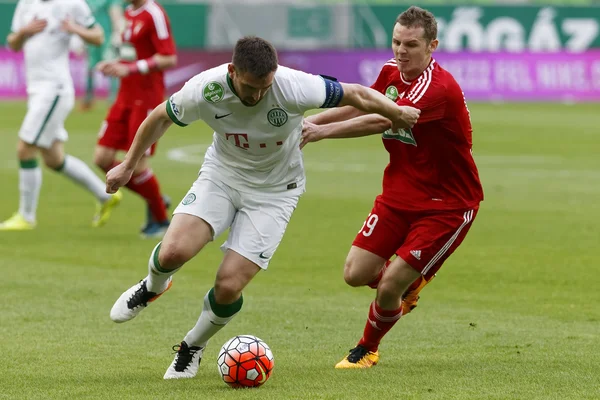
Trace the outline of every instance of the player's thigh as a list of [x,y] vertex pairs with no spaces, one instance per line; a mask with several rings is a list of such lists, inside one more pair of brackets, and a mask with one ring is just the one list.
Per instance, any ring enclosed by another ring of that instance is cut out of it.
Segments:
[[205,174],[200,174],[195,182],[174,211],[174,215],[183,214],[193,215],[203,220],[210,226],[212,233],[211,240],[220,235],[232,225],[236,212],[236,208],[234,205],[235,196],[231,188],[214,180],[209,179]]
[[223,251],[230,249],[254,263],[262,269],[267,269],[270,261],[282,240],[285,231],[302,193],[303,189],[294,189],[286,192],[269,194],[265,193],[241,193],[241,206],[237,212],[227,239],[221,247]]
[[212,232],[210,227],[207,222],[196,216],[187,214],[177,214],[173,218],[167,231],[162,241],[159,253],[159,262],[164,268],[173,269],[179,267],[192,258],[212,239]]
[[479,208],[455,211],[443,211],[425,214],[414,222],[406,239],[396,254],[404,260],[413,268],[418,271],[428,279],[438,271],[444,262],[456,249],[462,242],[468,232]]
[[102,123],[99,131],[97,145],[114,150],[128,150],[128,127],[131,110],[129,106],[117,102],[112,105],[108,113],[106,118]]
[[[372,210],[364,221],[352,244],[354,246],[386,260],[393,256],[406,237],[409,231],[410,221],[405,214],[390,208],[377,199]],[[362,267],[359,261],[364,260],[368,261],[373,259],[366,253],[356,251],[350,255],[357,256],[349,261],[355,260],[357,269]]]
[[63,142],[68,139],[68,135],[64,127],[64,122],[74,106],[74,98],[73,94],[59,94],[58,93],[39,93],[31,95],[28,100],[28,107],[27,112],[19,132],[19,138],[26,143],[43,148],[50,148],[55,141],[59,141]]
[[[137,105],[132,108],[130,117],[128,121],[127,134],[127,147],[129,148],[133,142],[139,127],[146,118],[153,110],[158,104],[154,105],[153,106],[151,102],[146,104]],[[152,156],[155,151],[157,143],[153,143],[151,147],[146,151],[145,156]]]

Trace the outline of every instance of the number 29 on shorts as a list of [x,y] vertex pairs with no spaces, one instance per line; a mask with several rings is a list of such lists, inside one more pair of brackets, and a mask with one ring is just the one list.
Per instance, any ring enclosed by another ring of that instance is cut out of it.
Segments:
[[362,232],[363,236],[367,237],[371,235],[379,219],[378,215],[376,214],[370,213],[367,218],[364,222],[361,228],[358,233]]

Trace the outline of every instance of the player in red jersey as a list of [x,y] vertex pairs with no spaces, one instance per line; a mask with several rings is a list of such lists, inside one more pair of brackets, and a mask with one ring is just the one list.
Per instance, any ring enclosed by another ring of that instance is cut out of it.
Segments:
[[[328,111],[310,118],[304,128],[302,145],[325,138],[343,138],[364,136],[383,132],[382,140],[391,160],[384,172],[382,194],[377,197],[373,208],[354,241],[345,263],[344,278],[350,286],[368,285],[377,289],[376,299],[371,304],[363,336],[350,354],[337,364],[335,368],[369,368],[379,361],[378,347],[381,340],[401,316],[411,311],[416,305],[419,291],[430,281],[443,263],[463,241],[476,215],[484,195],[472,155],[472,131],[469,113],[462,91],[456,80],[431,57],[438,44],[436,20],[430,12],[413,6],[399,15],[394,26],[392,46],[395,58],[386,63],[373,87],[401,105],[409,105],[422,110],[418,122],[412,129],[392,131],[390,121],[375,115],[362,115],[356,110],[349,107],[336,111]],[[392,262],[388,261],[394,254],[398,255]]]
[[[105,75],[121,78],[120,88],[115,102],[102,125],[94,156],[95,164],[106,172],[121,163],[116,158],[116,152],[129,150],[139,126],[153,109],[164,101],[165,91],[163,71],[175,65],[177,60],[175,47],[171,31],[170,22],[163,8],[155,0],[132,0],[125,12],[126,26],[123,35],[123,44],[120,50],[120,60],[99,63],[97,68]],[[155,153],[154,144],[144,158],[138,165],[127,187],[144,198],[148,206],[148,221],[141,234],[146,237],[162,237],[169,224],[165,202],[161,194],[158,181],[149,166],[148,157]]]

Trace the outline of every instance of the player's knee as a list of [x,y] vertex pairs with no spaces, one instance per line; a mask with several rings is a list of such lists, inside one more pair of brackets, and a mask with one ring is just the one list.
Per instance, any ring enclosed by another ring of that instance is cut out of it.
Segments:
[[159,262],[162,268],[169,269],[169,270],[178,268],[182,266],[194,256],[193,252],[186,248],[181,244],[177,242],[169,242],[165,243],[164,240],[160,247],[159,258]]
[[214,289],[215,299],[217,303],[222,304],[230,304],[236,301],[240,297],[243,287],[237,280],[232,277],[228,278],[219,278],[219,276],[215,282]]
[[390,280],[382,279],[378,286],[377,291],[377,298],[378,304],[387,308],[392,307],[399,306],[401,299],[402,291],[395,282]]
[[112,166],[114,160],[112,155],[102,151],[98,150],[94,153],[94,164],[103,170],[106,171]]
[[356,262],[351,259],[347,259],[344,266],[344,279],[346,283],[350,286],[354,287],[358,287],[366,285],[369,282],[365,282],[365,278],[361,276],[360,271]]
[[36,157],[37,155],[37,148],[34,146],[24,142],[20,139],[17,145],[17,153],[18,159],[22,161],[26,160],[30,160]]

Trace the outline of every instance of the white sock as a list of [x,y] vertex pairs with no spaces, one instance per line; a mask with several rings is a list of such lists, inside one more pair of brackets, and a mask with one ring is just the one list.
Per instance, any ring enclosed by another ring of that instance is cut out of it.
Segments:
[[212,289],[204,296],[203,310],[195,326],[185,336],[184,341],[190,346],[205,347],[210,339],[228,323],[231,321],[241,308],[243,301],[243,296],[232,304],[223,306],[217,305],[221,309],[227,309],[223,315],[227,314],[229,316],[217,316],[214,311],[211,305],[211,297],[214,304],[214,289]]
[[146,286],[148,291],[159,294],[160,293],[167,289],[169,279],[173,274],[179,270],[179,268],[174,270],[166,270],[161,267],[158,260],[158,256],[160,248],[162,242],[159,242],[150,255],[148,266],[148,275],[146,278]]
[[26,161],[21,161],[21,166],[19,170],[19,189],[20,193],[19,212],[28,222],[34,223],[36,220],[36,213],[39,196],[42,183],[42,173],[41,169],[37,164],[37,160],[28,160]]
[[96,197],[98,201],[103,202],[109,199],[111,195],[106,193],[106,184],[92,171],[90,167],[81,160],[71,155],[66,155],[62,168],[57,169],[57,171],[63,173],[72,180],[84,187]]

